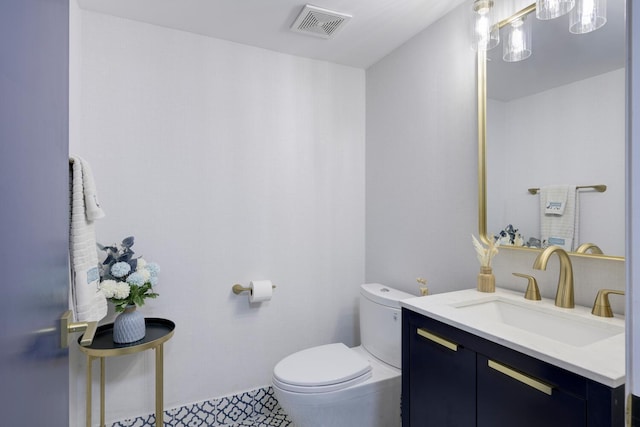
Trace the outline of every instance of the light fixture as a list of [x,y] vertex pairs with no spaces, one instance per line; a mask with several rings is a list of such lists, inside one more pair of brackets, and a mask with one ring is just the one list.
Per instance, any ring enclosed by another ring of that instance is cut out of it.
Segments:
[[577,0],[576,6],[572,11],[570,15],[570,21],[569,32],[576,34],[584,34],[596,30],[605,24],[607,20],[606,15],[606,0]]
[[509,17],[498,22],[494,21],[494,0],[473,0],[470,29],[473,49],[479,51],[492,49],[500,43],[500,29],[505,29],[503,48],[503,60],[507,62],[514,62],[523,60],[532,55],[532,31],[531,26],[532,12],[536,10],[536,17],[543,20],[552,19],[570,12],[570,32],[576,34],[588,33],[602,27],[606,22],[606,0],[539,0],[516,12]]
[[531,25],[526,16],[523,16],[510,22],[506,29],[506,37],[503,44],[503,60],[507,62],[515,62],[523,60],[531,56]]
[[475,50],[488,50],[493,48],[499,44],[500,39],[498,26],[496,24],[494,16],[494,0],[474,0],[472,8],[471,30],[472,40],[472,45]]
[[536,0],[536,16],[538,19],[545,20],[553,19],[563,15],[567,13],[573,9],[575,4],[575,0]]

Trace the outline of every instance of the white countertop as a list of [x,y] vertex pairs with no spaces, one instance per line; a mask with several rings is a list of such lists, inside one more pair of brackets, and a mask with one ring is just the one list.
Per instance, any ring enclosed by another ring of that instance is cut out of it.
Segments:
[[[412,298],[400,301],[400,306],[512,349],[611,387],[615,388],[625,383],[625,349],[624,318],[618,315],[612,319],[592,315],[590,308],[580,306],[570,309],[556,307],[553,300],[530,301],[525,299],[522,293],[497,288],[495,293],[483,293],[473,289],[465,290]],[[617,332],[621,326],[622,332],[586,345],[573,345],[530,332],[498,321],[484,319],[476,313],[470,312],[456,308],[469,302],[497,299],[540,311],[554,310],[553,313],[571,320],[584,323],[586,327],[609,328]]]

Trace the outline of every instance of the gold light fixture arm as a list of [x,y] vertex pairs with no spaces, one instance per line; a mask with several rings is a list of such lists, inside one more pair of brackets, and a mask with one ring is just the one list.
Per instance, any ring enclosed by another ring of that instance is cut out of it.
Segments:
[[73,332],[84,332],[80,342],[81,346],[88,346],[92,344],[97,328],[97,322],[93,321],[85,322],[72,322],[73,314],[71,310],[69,310],[64,313],[60,319],[60,330],[61,338],[60,342],[61,348],[67,348],[69,344],[69,334]]
[[513,15],[497,23],[498,28],[501,29],[506,26],[513,22],[518,20],[526,16],[530,13],[536,10],[536,3],[534,3],[517,12]]

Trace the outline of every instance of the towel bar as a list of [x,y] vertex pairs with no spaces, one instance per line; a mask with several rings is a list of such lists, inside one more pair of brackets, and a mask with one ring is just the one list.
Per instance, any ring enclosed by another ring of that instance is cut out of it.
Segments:
[[[577,186],[576,185],[576,189],[586,189],[588,188],[593,189],[598,192],[605,192],[608,186],[604,185],[600,184],[600,185]],[[528,191],[531,194],[537,194],[540,190],[540,188],[529,188]]]

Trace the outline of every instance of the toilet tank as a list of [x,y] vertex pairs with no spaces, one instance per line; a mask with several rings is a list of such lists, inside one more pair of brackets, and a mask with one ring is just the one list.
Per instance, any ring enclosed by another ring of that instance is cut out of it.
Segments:
[[360,297],[360,326],[361,342],[364,348],[375,357],[397,368],[401,369],[401,309],[399,301],[403,299],[415,297],[416,296],[377,283],[361,284]]

